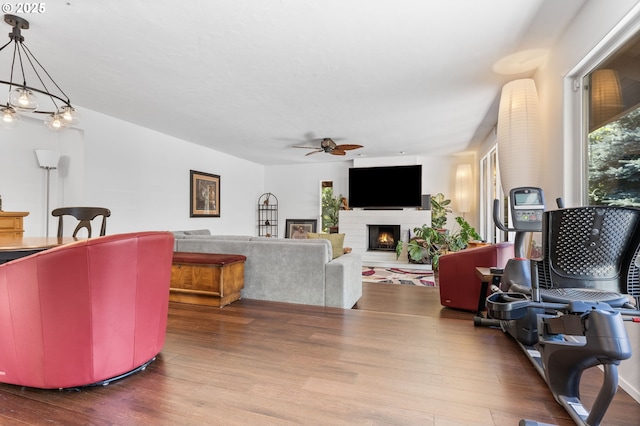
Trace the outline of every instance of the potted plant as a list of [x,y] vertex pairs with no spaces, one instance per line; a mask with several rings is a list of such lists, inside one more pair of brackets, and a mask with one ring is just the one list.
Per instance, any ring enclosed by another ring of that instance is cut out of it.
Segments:
[[[432,221],[431,226],[425,225],[413,229],[414,235],[407,244],[407,252],[410,262],[415,263],[431,263],[433,270],[437,269],[439,258],[442,254],[453,251],[458,251],[467,247],[469,241],[482,239],[471,225],[462,217],[456,217],[456,221],[460,229],[452,231],[444,229],[447,219],[447,214],[452,212],[450,207],[451,200],[447,199],[441,192],[432,197]],[[396,254],[398,258],[401,255],[404,244],[400,239],[396,246]]]
[[[435,270],[437,268],[438,260],[443,245],[445,241],[446,234],[441,232],[431,226],[424,225],[413,229],[415,236],[411,238],[407,244],[407,252],[410,262],[415,263],[430,263]],[[401,255],[404,245],[400,239],[396,246],[396,254],[397,258]]]
[[431,198],[431,226],[436,229],[443,229],[447,221],[447,214],[452,212],[450,205],[452,200],[445,198],[443,193],[438,193]]
[[337,231],[339,220],[339,211],[341,208],[343,196],[342,195],[334,196],[332,188],[324,188],[322,194],[322,231],[329,233],[333,231]]
[[466,248],[471,240],[480,240],[481,236],[476,231],[463,217],[459,216],[455,218],[455,219],[460,229],[449,233],[446,240],[447,247],[447,251],[458,251]]

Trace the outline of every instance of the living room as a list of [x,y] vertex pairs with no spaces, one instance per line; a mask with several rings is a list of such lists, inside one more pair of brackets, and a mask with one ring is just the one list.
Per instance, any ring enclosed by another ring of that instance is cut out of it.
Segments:
[[[78,102],[77,108],[81,119],[75,129],[51,135],[38,120],[25,119],[11,133],[11,138],[2,138],[1,182],[7,182],[0,189],[4,210],[30,211],[25,221],[25,235],[44,235],[45,213],[46,173],[38,167],[33,149],[50,149],[60,152],[62,159],[57,170],[51,170],[51,206],[72,205],[108,206],[112,211],[109,232],[123,232],[142,229],[180,229],[209,228],[214,232],[255,235],[257,199],[263,192],[272,192],[278,197],[282,227],[286,218],[317,218],[320,210],[319,180],[333,180],[336,193],[347,195],[347,170],[355,161],[391,164],[424,164],[423,193],[441,193],[453,196],[456,165],[465,163],[473,165],[475,180],[479,179],[477,162],[495,142],[495,135],[490,125],[477,145],[471,148],[456,134],[445,139],[441,137],[422,143],[414,140],[406,154],[399,154],[395,148],[382,156],[371,156],[367,141],[353,136],[346,142],[363,144],[365,157],[359,157],[356,150],[344,158],[318,155],[305,157],[306,151],[293,149],[293,145],[304,143],[308,131],[316,132],[316,137],[342,137],[347,136],[322,121],[322,125],[296,125],[297,132],[265,135],[265,145],[273,146],[271,156],[286,158],[281,165],[271,158],[268,164],[247,160],[243,156],[226,154],[228,144],[243,144],[230,139],[229,133],[211,133],[209,139],[219,141],[220,149],[206,148],[187,139],[114,117],[119,114],[95,111]],[[550,200],[562,195],[569,202],[574,199],[563,187],[560,148],[559,144],[549,142],[560,140],[562,125],[556,120],[562,104],[562,80],[554,77],[580,56],[569,37],[565,37],[550,54],[548,63],[535,74],[546,123],[554,123],[545,127],[545,145],[542,149],[554,163],[541,184]],[[189,218],[189,169],[221,175],[221,214],[219,218]],[[460,146],[455,152],[440,153],[429,147],[436,142],[440,145]],[[586,9],[583,13],[589,30],[585,36],[597,41]],[[579,21],[568,29],[568,35],[582,35]],[[478,225],[478,210],[467,213],[471,225]],[[36,24],[24,33],[27,41],[38,29]],[[612,18],[610,23],[602,23],[603,33],[612,27],[617,18]],[[297,165],[287,159],[293,155],[300,160]],[[497,101],[500,92],[498,87],[491,96]],[[620,7],[620,13],[629,9],[631,3]],[[426,117],[418,121],[425,127],[429,123]],[[388,145],[397,146],[401,141],[389,140]],[[616,15],[609,8],[604,15]],[[73,99],[81,95],[69,93]],[[477,190],[473,199],[478,200]]]
[[[230,138],[229,132],[211,133],[209,139],[221,141],[220,149],[211,148],[182,137],[155,130],[152,126],[115,117],[115,106],[102,112],[88,108],[80,102],[76,106],[82,121],[76,126],[59,133],[50,133],[39,120],[24,117],[18,127],[4,133],[0,141],[0,193],[3,211],[29,211],[25,221],[25,236],[44,236],[48,217],[50,229],[55,230],[55,223],[46,210],[47,173],[38,164],[34,150],[45,149],[60,152],[61,159],[57,169],[50,171],[51,208],[64,205],[84,205],[107,206],[112,212],[107,228],[109,234],[146,230],[208,229],[217,234],[256,235],[257,205],[260,195],[269,192],[276,194],[279,200],[280,236],[285,236],[284,219],[289,218],[320,218],[320,181],[332,180],[336,194],[348,195],[348,169],[355,165],[382,165],[421,164],[423,168],[422,187],[425,194],[443,193],[452,196],[455,191],[455,170],[459,164],[472,164],[475,181],[479,181],[479,162],[496,144],[495,132],[491,126],[473,147],[463,146],[454,153],[429,152],[428,142],[412,142],[421,149],[408,153],[358,157],[355,150],[343,158],[322,154],[305,157],[306,151],[293,149],[294,144],[304,144],[307,132],[315,131],[315,137],[344,136],[347,130],[333,130],[328,123],[314,127],[311,119],[297,124],[298,132],[265,134],[265,144],[284,157],[293,153],[302,160],[298,163],[271,161],[266,164],[228,153],[226,144],[242,144]],[[582,191],[578,177],[581,163],[578,122],[581,115],[580,98],[574,90],[574,81],[595,58],[638,25],[640,8],[637,0],[620,0],[615,2],[586,1],[549,51],[546,62],[529,75],[536,81],[541,104],[543,131],[541,151],[544,157],[544,173],[536,184],[543,187],[548,201],[561,196],[569,206],[580,204]],[[220,217],[201,218],[189,216],[190,203],[189,174],[190,169],[221,176]],[[472,210],[465,217],[476,227],[481,223],[479,184],[475,192]],[[24,34],[28,43],[39,30],[36,24]],[[124,109],[135,109],[135,102],[123,99]],[[367,150],[367,140],[355,140],[350,136],[346,143],[361,143]],[[238,118],[236,128],[255,126]],[[164,105],[169,106],[173,95],[167,93]],[[456,136],[443,143],[460,144]],[[434,126],[425,115],[423,126]],[[43,63],[57,76],[49,61]],[[204,115],[208,111],[196,111],[193,115]],[[500,97],[498,88],[494,94],[496,100]]]
[[[424,194],[441,192],[451,197],[455,188],[455,169],[458,164],[472,164],[475,181],[479,180],[478,161],[495,145],[495,131],[490,128],[479,144],[471,150],[463,148],[454,154],[429,153],[419,148],[403,156],[397,153],[381,157],[355,157],[356,150],[344,158],[316,155],[305,158],[305,151],[292,149],[296,139],[304,143],[305,127],[296,134],[283,135],[287,140],[278,142],[281,156],[294,154],[302,159],[300,163],[265,165],[201,145],[77,105],[81,120],[76,127],[60,133],[51,133],[37,120],[26,118],[0,141],[3,154],[0,160],[0,191],[4,210],[31,212],[25,219],[25,235],[43,236],[45,229],[45,211],[46,173],[38,166],[34,149],[52,149],[62,154],[59,168],[51,171],[51,206],[72,205],[108,206],[113,212],[109,225],[109,232],[124,232],[142,229],[181,229],[208,228],[215,232],[253,235],[256,231],[256,204],[261,193],[272,192],[279,198],[280,218],[318,218],[320,210],[319,181],[333,180],[336,193],[347,195],[347,173],[354,160],[382,164],[424,164],[423,189]],[[542,151],[545,159],[545,170],[539,183],[549,201],[562,196],[568,205],[579,204],[581,191],[577,181],[570,177],[577,175],[579,148],[571,134],[577,130],[566,124],[572,119],[564,112],[577,102],[568,73],[631,10],[635,2],[627,1],[598,9],[598,4],[586,4],[549,54],[548,60],[534,75],[540,98],[543,124]],[[189,169],[221,175],[221,216],[214,218],[189,218]],[[475,191],[472,211],[466,215],[471,225],[478,226],[478,203],[479,191]],[[212,135],[210,139],[225,139],[227,135]],[[361,142],[367,148],[366,141],[349,140],[354,143]],[[279,232],[284,235],[283,221]],[[495,94],[496,102],[499,97],[499,89]]]

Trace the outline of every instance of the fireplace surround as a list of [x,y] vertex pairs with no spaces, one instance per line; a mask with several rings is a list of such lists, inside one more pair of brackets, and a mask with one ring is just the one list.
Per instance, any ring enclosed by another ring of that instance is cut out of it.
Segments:
[[409,264],[405,248],[400,256],[396,259],[395,242],[392,250],[369,250],[369,238],[368,225],[400,225],[400,239],[407,243],[410,232],[416,227],[420,227],[424,224],[431,223],[431,211],[415,209],[393,210],[369,210],[355,209],[353,210],[340,210],[339,215],[339,232],[345,234],[344,246],[352,248],[353,252],[358,254],[362,257],[363,265],[370,266],[383,266],[425,269],[428,265],[421,265]]

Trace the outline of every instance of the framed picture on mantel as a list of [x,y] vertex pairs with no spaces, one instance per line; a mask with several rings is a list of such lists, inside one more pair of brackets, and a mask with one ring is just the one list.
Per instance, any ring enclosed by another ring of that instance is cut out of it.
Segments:
[[190,217],[220,217],[220,176],[212,174],[190,170]]
[[317,219],[286,219],[285,238],[298,239],[307,239],[307,233],[316,233]]

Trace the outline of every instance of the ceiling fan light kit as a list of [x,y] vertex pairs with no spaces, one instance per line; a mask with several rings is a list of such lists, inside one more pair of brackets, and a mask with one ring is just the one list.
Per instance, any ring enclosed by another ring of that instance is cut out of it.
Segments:
[[358,149],[363,147],[362,145],[352,144],[336,144],[334,140],[330,138],[324,138],[320,140],[320,147],[308,146],[302,146],[294,145],[294,148],[310,149],[314,150],[304,155],[307,156],[323,152],[328,154],[342,156],[346,155],[346,151]]
[[[52,130],[60,130],[77,124],[78,116],[68,97],[43,66],[35,57],[24,43],[24,38],[20,32],[29,28],[29,21],[14,15],[4,14],[4,21],[14,28],[9,35],[9,41],[0,48],[0,52],[10,45],[14,45],[9,81],[0,80],[0,84],[7,86],[9,91],[6,104],[0,110],[0,126],[4,128],[14,128],[20,120],[20,114],[31,113],[45,115],[45,125]],[[37,87],[28,84],[25,69],[30,72],[29,76],[40,82],[41,86]],[[45,107],[36,94],[44,95],[45,100]],[[17,74],[16,80],[22,80],[22,84],[14,81],[14,74]],[[56,93],[48,87],[57,89]]]

